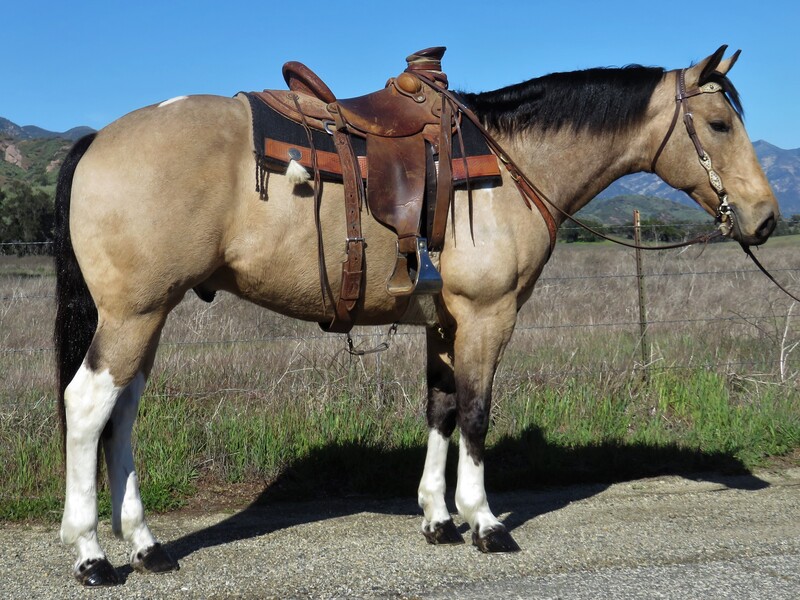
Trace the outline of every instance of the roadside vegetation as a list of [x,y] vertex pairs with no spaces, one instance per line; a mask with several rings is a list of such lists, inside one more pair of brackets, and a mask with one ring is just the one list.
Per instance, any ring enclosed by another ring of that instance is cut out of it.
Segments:
[[[574,482],[611,481],[670,473],[713,471],[739,472],[769,466],[777,460],[797,460],[800,443],[800,311],[750,266],[736,244],[715,244],[704,249],[650,253],[646,257],[650,343],[647,362],[641,358],[633,253],[604,243],[559,245],[533,296],[520,313],[518,326],[496,378],[486,482],[490,491]],[[143,398],[135,431],[136,458],[145,505],[156,512],[180,507],[200,488],[224,491],[245,482],[270,496],[293,499],[345,494],[414,495],[423,464],[426,438],[423,335],[419,329],[401,326],[387,352],[360,357],[347,355],[343,336],[323,334],[316,325],[289,320],[222,293],[211,305],[189,296],[172,314],[164,333],[155,368]],[[0,465],[0,519],[59,519],[63,494],[63,465],[55,405],[51,333],[54,279],[47,257],[0,257]],[[758,257],[793,289],[800,289],[797,236],[770,241]],[[384,341],[387,328],[356,328],[355,342],[366,349]],[[108,494],[102,491],[101,510],[108,512]],[[448,473],[450,486],[455,482],[454,459]]]

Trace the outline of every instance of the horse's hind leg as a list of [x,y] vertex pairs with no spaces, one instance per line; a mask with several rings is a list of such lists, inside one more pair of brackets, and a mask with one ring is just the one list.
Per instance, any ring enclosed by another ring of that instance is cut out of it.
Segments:
[[422,531],[430,544],[444,544],[463,543],[463,539],[455,526],[445,503],[445,473],[446,459],[450,438],[456,426],[456,394],[452,360],[453,354],[453,342],[439,330],[428,328],[427,333],[427,378],[428,388],[427,421],[429,429],[427,452],[423,474],[418,489],[418,500],[424,514]]
[[[132,461],[125,452],[117,453],[123,445],[129,445],[131,425],[135,416],[135,407],[151,366],[158,338],[165,316],[153,314],[118,320],[103,318],[101,313],[99,325],[83,363],[67,387],[64,395],[66,424],[66,484],[65,505],[61,528],[62,541],[75,547],[78,557],[73,574],[84,585],[112,585],[118,582],[117,574],[107,559],[97,540],[97,497],[96,482],[98,445],[104,428],[110,423],[110,437],[104,444],[111,454],[108,458],[119,519],[123,535],[131,534],[131,541],[143,550],[156,544],[144,522]],[[119,499],[120,481],[124,476],[126,480],[123,498]],[[113,432],[116,424],[118,433]]]
[[179,569],[178,565],[166,552],[151,534],[144,517],[144,509],[139,492],[138,479],[135,470],[131,442],[131,435],[134,422],[137,415],[140,398],[145,386],[145,375],[139,372],[120,395],[113,410],[109,421],[103,432],[103,443],[108,473],[112,504],[112,530],[117,537],[132,544],[131,565],[139,572],[165,572]]

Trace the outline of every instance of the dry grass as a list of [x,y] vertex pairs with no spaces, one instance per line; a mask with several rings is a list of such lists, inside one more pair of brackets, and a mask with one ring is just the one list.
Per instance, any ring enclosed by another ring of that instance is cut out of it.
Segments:
[[[609,447],[637,445],[674,448],[664,459],[674,461],[681,447],[703,454],[699,463],[684,459],[682,468],[706,467],[705,459],[720,453],[747,466],[800,446],[799,353],[793,346],[800,338],[796,317],[788,317],[791,303],[756,272],[735,244],[646,254],[647,286],[651,349],[649,381],[642,383],[633,252],[601,244],[558,246],[532,298],[520,313],[518,326],[496,379],[492,443],[500,454],[528,455],[540,474],[587,462],[585,454],[564,456],[565,449]],[[254,477],[273,482],[290,464],[300,480],[305,468],[338,471],[327,483],[330,489],[397,489],[385,472],[389,463],[413,479],[422,462],[409,460],[406,450],[419,459],[424,439],[424,337],[420,330],[402,327],[386,353],[357,358],[347,355],[343,336],[323,334],[315,324],[293,321],[221,293],[212,305],[189,296],[172,314],[164,332],[155,369],[144,398],[138,426],[138,442],[146,500],[162,509],[181,502],[199,475],[233,482]],[[0,257],[0,456],[11,465],[12,477],[0,492],[17,502],[7,516],[55,510],[60,492],[51,343],[54,280],[44,258]],[[759,255],[776,274],[793,289],[800,289],[798,239],[768,245]],[[336,454],[384,465],[364,471],[362,483],[341,483]],[[357,328],[356,342],[368,346],[381,342],[387,328]],[[707,432],[722,426],[729,427],[716,438]],[[712,407],[722,421],[709,422]],[[545,465],[548,451],[559,460]],[[32,498],[50,498],[41,507]]]

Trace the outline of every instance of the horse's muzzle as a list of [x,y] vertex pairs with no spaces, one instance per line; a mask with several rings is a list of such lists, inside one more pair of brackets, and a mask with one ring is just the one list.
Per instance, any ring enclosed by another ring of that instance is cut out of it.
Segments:
[[757,246],[765,243],[777,226],[778,213],[772,207],[772,203],[765,203],[760,207],[753,207],[748,210],[743,210],[731,203],[731,218],[733,222],[731,237],[743,244],[750,246]]

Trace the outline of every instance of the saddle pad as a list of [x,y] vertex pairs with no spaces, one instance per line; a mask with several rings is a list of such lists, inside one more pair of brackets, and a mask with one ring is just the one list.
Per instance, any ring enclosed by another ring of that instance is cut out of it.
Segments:
[[[263,180],[263,170],[283,172],[292,158],[307,168],[312,167],[312,155],[308,139],[308,131],[301,125],[285,117],[268,106],[255,95],[245,92],[250,104],[253,118],[253,141],[259,172],[258,181]],[[497,159],[491,152],[482,135],[470,121],[465,119],[460,123],[467,163],[465,167],[458,135],[453,134],[452,151],[452,161],[453,179],[455,184],[465,183],[468,175],[470,182],[495,180],[499,183],[500,171]],[[317,166],[323,179],[342,182],[341,166],[332,135],[315,129],[309,129],[317,155]],[[351,142],[364,178],[368,178],[369,169],[365,139],[357,136],[351,136]]]

